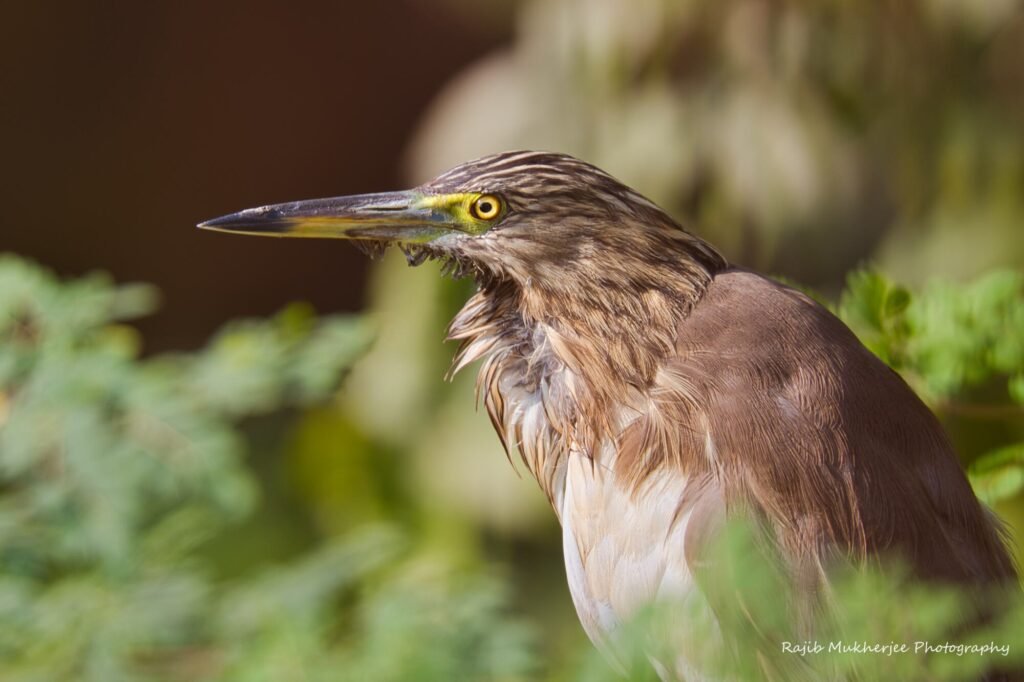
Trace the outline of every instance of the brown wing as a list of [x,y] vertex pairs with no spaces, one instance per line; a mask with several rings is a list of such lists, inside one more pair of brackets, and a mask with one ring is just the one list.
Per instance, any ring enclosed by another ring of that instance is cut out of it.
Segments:
[[[721,482],[726,505],[748,504],[762,515],[786,551],[804,565],[819,566],[831,551],[859,560],[881,553],[898,553],[923,577],[963,583],[986,584],[1015,578],[1015,571],[992,516],[978,502],[938,421],[899,376],[866,350],[840,320],[803,294],[755,274],[735,269],[717,275],[704,297],[680,327],[679,357],[672,370],[681,373],[705,410],[707,425],[705,460]],[[682,466],[702,467],[698,458]]]

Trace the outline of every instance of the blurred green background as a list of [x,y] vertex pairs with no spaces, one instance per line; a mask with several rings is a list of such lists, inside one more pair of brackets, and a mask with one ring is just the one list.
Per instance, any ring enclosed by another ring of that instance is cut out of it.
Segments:
[[[373,265],[343,243],[241,239],[196,231],[197,221],[266,202],[409,187],[460,161],[513,147],[563,150],[595,163],[651,197],[742,265],[786,278],[830,300],[873,350],[905,376],[944,420],[980,493],[1019,529],[1024,526],[1024,4],[1016,0],[916,0],[905,2],[674,2],[655,0],[398,0],[390,3],[29,3],[7,7],[0,31],[3,163],[1,249],[41,263],[56,275],[6,256],[0,268],[0,680],[252,679],[590,679],[613,674],[589,652],[564,584],[559,529],[534,483],[510,469],[485,415],[473,410],[472,371],[442,382],[453,348],[442,344],[444,326],[473,288],[390,256]],[[115,289],[101,276],[57,284],[95,270],[153,286]]]

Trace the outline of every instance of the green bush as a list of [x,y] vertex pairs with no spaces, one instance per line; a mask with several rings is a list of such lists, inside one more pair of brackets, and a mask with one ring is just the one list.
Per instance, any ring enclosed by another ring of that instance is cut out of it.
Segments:
[[367,348],[370,336],[364,323],[352,317],[316,317],[305,306],[292,306],[271,320],[230,324],[199,353],[140,359],[138,334],[121,322],[152,310],[156,294],[145,286],[114,286],[100,275],[64,284],[34,265],[7,256],[0,259],[0,680],[353,680],[516,679],[531,666],[526,632],[518,623],[498,619],[503,587],[476,575],[466,577],[440,559],[415,553],[396,529],[372,528],[325,541],[298,559],[272,569],[247,571],[233,580],[219,579],[206,549],[254,513],[259,497],[255,474],[245,460],[246,440],[238,419],[322,402],[334,393],[346,369]]

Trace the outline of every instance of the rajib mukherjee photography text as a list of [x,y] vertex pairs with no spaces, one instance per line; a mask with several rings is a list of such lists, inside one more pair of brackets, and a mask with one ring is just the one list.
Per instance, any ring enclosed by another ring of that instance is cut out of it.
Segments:
[[783,653],[792,653],[804,656],[822,653],[843,653],[870,654],[890,656],[901,654],[950,654],[958,656],[973,655],[981,656],[998,655],[1005,657],[1009,655],[1009,645],[993,642],[977,644],[966,644],[951,642],[931,642],[927,641],[874,643],[863,641],[848,642],[840,640],[827,642],[810,640],[801,642],[782,641],[781,646]]

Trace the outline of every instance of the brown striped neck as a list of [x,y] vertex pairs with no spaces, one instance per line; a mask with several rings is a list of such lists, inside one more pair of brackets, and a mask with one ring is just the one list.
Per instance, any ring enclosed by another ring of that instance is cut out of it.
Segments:
[[615,443],[625,427],[623,408],[641,409],[665,359],[674,354],[678,326],[703,295],[722,261],[715,259],[710,265],[689,255],[685,249],[695,238],[683,232],[658,231],[646,235],[661,240],[665,255],[642,264],[625,259],[627,266],[615,270],[602,267],[600,259],[578,259],[562,264],[555,275],[553,265],[533,262],[534,275],[525,279],[494,275],[482,279],[480,288],[450,324],[448,337],[462,342],[451,367],[452,374],[477,359],[485,360],[478,377],[478,392],[507,451],[514,446],[553,504],[556,500],[561,459],[572,445],[591,456],[605,443]]

